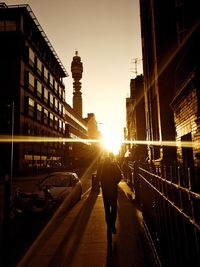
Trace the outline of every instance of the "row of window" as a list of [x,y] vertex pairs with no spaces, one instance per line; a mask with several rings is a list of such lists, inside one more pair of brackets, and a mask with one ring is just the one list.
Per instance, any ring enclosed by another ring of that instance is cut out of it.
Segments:
[[69,117],[79,125],[85,130],[87,131],[87,127],[80,121],[78,119],[65,109],[62,103],[60,103],[58,99],[52,95],[52,93],[48,91],[48,89],[43,86],[42,85],[39,80],[35,79],[35,77],[29,72],[27,72],[27,79],[26,77],[27,82],[26,86],[28,87],[30,91],[31,91],[40,99],[50,107],[54,112],[59,113],[60,116],[64,116],[66,115]]
[[38,121],[50,127],[63,133],[65,133],[65,122],[63,121],[55,115],[47,110],[47,109],[43,107],[38,103],[31,98],[30,97],[26,97],[25,100],[25,113],[29,116],[34,118]]
[[42,63],[38,57],[36,57],[36,56],[31,48],[30,47],[28,48],[29,54],[29,64],[36,70],[39,75],[48,85],[53,91],[56,95],[57,95],[63,100],[65,100],[65,92],[64,90],[54,78],[52,75]]
[[36,155],[30,154],[26,153],[28,154],[24,154],[23,164],[23,168],[43,167],[59,167],[63,165],[61,163],[62,159],[62,158],[57,156],[53,156],[49,157],[46,155],[40,154],[42,155]]
[[[64,143],[61,138],[60,140],[62,141],[59,142],[49,142],[52,140],[48,140],[48,137],[52,139],[53,138],[58,138],[57,134],[53,135],[52,132],[53,131],[46,131],[40,127],[36,126],[32,125],[34,124],[28,123],[26,122],[24,125],[24,134],[29,136],[33,136],[41,138],[41,142],[40,145],[39,143],[40,147],[42,142],[43,145],[45,146],[43,148],[47,148],[64,149],[65,147],[65,141]],[[42,139],[42,137],[45,137],[45,139]],[[27,147],[29,145],[26,145],[26,149]],[[40,148],[42,149],[42,147]]]
[[29,89],[31,91],[39,98],[51,107],[54,111],[59,113],[59,115],[63,116],[64,114],[63,104],[60,103],[57,97],[54,97],[48,90],[48,89],[43,86],[42,85],[39,80],[35,79],[35,77],[30,72],[26,72],[26,78],[25,76],[26,85]]
[[16,20],[0,20],[0,31],[16,31],[17,29],[17,24]]
[[64,111],[66,115],[79,125],[86,131],[87,131],[87,127],[74,116],[68,111],[66,110]]

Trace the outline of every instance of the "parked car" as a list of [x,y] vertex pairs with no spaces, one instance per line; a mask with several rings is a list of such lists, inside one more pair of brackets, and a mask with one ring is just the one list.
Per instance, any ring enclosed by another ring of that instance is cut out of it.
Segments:
[[[65,198],[71,194],[73,204],[75,203],[81,199],[82,191],[82,184],[77,174],[73,172],[53,172],[48,175],[40,181],[37,183],[36,190],[33,192],[37,194],[39,199],[52,199],[57,206],[61,204]],[[76,190],[72,190],[75,188],[76,186]]]
[[36,189],[32,192],[25,192],[18,186],[13,193],[11,208],[11,217],[16,216],[28,216],[36,214],[47,213],[52,212],[55,208],[59,206],[67,196],[71,195],[70,202],[70,206],[73,206],[77,201],[81,199],[82,191],[82,184],[76,173],[72,172],[53,172],[44,178],[36,184]]

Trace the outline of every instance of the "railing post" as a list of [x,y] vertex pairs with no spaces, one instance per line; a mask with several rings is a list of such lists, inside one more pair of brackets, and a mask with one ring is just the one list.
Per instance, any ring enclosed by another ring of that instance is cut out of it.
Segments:
[[134,164],[134,179],[135,195],[135,199],[136,203],[137,203],[141,206],[142,206],[141,199],[141,194],[140,196],[141,192],[140,193],[141,189],[141,183],[139,177],[139,166],[137,161],[135,161]]

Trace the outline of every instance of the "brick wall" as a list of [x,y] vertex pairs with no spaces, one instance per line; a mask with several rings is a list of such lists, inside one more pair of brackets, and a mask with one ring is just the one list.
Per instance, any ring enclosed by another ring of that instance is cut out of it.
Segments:
[[[176,141],[181,141],[181,137],[189,133],[191,133],[192,139],[193,142],[198,141],[200,141],[200,128],[197,115],[198,113],[198,105],[196,89],[194,87],[194,89],[188,92],[179,100],[174,109],[174,118],[176,130]],[[200,147],[196,146],[193,147],[193,152],[195,163],[195,165],[199,165],[200,167],[200,161],[195,158],[195,154],[200,152]],[[182,151],[181,147],[177,147],[177,155],[179,162],[182,162]]]

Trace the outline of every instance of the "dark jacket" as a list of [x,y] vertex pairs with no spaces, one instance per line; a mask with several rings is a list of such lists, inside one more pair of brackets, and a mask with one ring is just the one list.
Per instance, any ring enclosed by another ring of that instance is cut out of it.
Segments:
[[117,198],[118,183],[119,183],[122,177],[121,171],[120,171],[119,167],[116,162],[111,161],[109,158],[106,158],[100,165],[97,171],[97,177],[100,182],[102,190],[103,197],[109,198],[110,200],[114,199],[113,200]]

